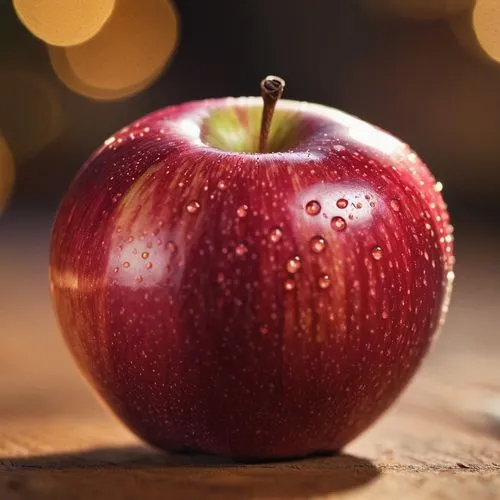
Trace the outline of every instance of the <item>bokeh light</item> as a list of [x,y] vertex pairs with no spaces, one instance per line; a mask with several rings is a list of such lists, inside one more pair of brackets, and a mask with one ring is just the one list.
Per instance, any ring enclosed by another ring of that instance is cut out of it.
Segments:
[[18,16],[23,23],[33,35],[52,45],[63,46],[70,46],[82,43],[93,37],[104,25],[113,11],[115,0],[14,0],[13,3]]
[[176,48],[178,32],[178,24],[176,11],[170,0],[116,0],[115,8],[109,21],[95,37],[80,45],[62,49],[53,47],[49,48],[52,65],[59,78],[71,89],[83,95],[96,99],[115,99],[133,94],[147,87],[161,74]]
[[106,89],[90,86],[77,77],[70,66],[66,54],[66,50],[60,47],[48,46],[50,61],[53,69],[59,78],[70,90],[81,95],[97,100],[117,100],[123,98],[132,96],[144,89],[154,82],[161,72],[157,72],[135,85],[118,89]]
[[14,68],[1,68],[0,73],[0,128],[8,141],[18,168],[25,162],[31,159],[61,135],[65,124],[63,109],[53,86],[41,75],[29,70]]
[[9,148],[0,132],[0,213],[4,208],[6,203],[9,198],[13,185],[15,172],[13,158]]
[[472,21],[473,27],[477,40],[481,47],[488,56],[497,61],[500,61],[500,0],[478,0],[473,10]]
[[474,4],[474,0],[360,0],[363,6],[369,11],[378,14],[396,16],[418,20],[433,20],[447,18],[459,12],[469,8]]

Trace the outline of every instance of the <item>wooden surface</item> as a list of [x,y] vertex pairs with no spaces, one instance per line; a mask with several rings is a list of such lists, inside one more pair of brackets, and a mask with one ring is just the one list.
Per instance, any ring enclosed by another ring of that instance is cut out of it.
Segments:
[[168,499],[400,499],[500,499],[500,242],[492,240],[487,231],[468,236],[458,243],[458,263],[456,287],[449,318],[440,340],[411,385],[397,404],[373,427],[349,446],[341,456],[315,458],[274,464],[242,465],[228,463],[213,457],[163,455],[145,447],[103,408],[80,377],[61,340],[52,314],[47,287],[47,251],[50,223],[48,218],[20,218],[1,221],[0,233],[0,499]]

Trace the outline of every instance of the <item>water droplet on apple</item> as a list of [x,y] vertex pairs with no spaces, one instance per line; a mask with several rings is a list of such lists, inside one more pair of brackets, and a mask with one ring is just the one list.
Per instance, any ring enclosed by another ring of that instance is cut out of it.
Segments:
[[338,208],[343,209],[345,209],[348,205],[348,201],[346,199],[342,198],[338,200],[337,200],[336,204]]
[[246,205],[241,205],[237,210],[237,215],[242,218],[247,216],[248,211],[249,207]]
[[282,234],[283,236],[282,230],[279,228],[273,228],[270,233],[269,237],[270,239],[273,243],[278,243],[282,238]]
[[286,265],[286,267],[287,271],[293,274],[297,272],[298,272],[301,267],[301,260],[299,256],[294,256],[293,258],[289,259]]
[[114,136],[112,136],[108,138],[104,143],[107,147],[108,146],[115,142],[115,140],[116,140]]
[[149,252],[145,251],[146,252],[142,252],[141,256],[143,259],[147,259],[149,256],[150,255]]
[[383,256],[383,251],[381,247],[379,246],[374,246],[371,252],[373,259],[377,260],[381,260]]
[[407,155],[407,158],[410,162],[415,163],[418,161],[418,158],[416,154],[417,153],[411,152]]
[[224,282],[225,278],[224,274],[221,272],[220,271],[217,275],[217,283],[219,283],[220,284]]
[[318,286],[322,289],[327,289],[331,284],[331,279],[329,275],[327,274],[323,274],[319,277],[318,282]]
[[130,263],[127,261],[126,260],[123,264],[124,269],[125,268],[129,268],[130,267]]
[[269,328],[267,324],[261,324],[259,328],[259,332],[263,335],[267,335],[269,332]]
[[225,181],[223,180],[219,180],[217,184],[217,188],[220,190],[225,190],[227,187],[227,185]]
[[398,200],[397,199],[393,199],[390,201],[390,205],[393,211],[398,212],[400,211],[400,204]]
[[313,216],[318,214],[321,210],[321,206],[319,202],[315,200],[310,200],[306,205],[306,213]]
[[186,208],[187,210],[190,214],[194,214],[197,213],[200,208],[200,204],[196,201],[194,200],[190,202],[189,202]]
[[148,262],[145,267],[149,270],[152,269],[153,265],[151,262]]
[[339,216],[336,216],[332,218],[331,222],[331,226],[334,230],[339,231],[343,231],[347,228],[347,224],[344,218]]
[[242,256],[246,254],[248,251],[248,249],[246,245],[242,243],[241,243],[236,246],[235,252],[238,256]]
[[176,244],[172,241],[168,241],[166,244],[166,247],[169,252],[174,253],[176,252],[177,248]]
[[296,284],[294,279],[287,279],[286,281],[285,279],[284,286],[285,290],[290,291],[291,291],[294,289],[295,289]]
[[114,270],[115,273],[118,273],[119,272],[119,268],[117,267],[115,267]]
[[434,186],[434,190],[437,192],[441,192],[443,189],[443,185],[442,183],[438,181]]
[[310,246],[311,250],[315,253],[319,253],[323,251],[325,249],[326,245],[326,241],[323,237],[319,236],[316,236],[312,238],[310,242]]
[[387,319],[389,317],[389,313],[388,312],[384,310],[382,313],[382,317],[383,319]]
[[134,241],[134,237],[133,236],[129,236],[129,239],[128,237],[127,242],[131,243],[132,242]]

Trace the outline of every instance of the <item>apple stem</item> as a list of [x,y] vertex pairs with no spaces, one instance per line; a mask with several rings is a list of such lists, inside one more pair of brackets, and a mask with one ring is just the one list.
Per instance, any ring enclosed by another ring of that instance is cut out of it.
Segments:
[[272,119],[277,102],[281,97],[283,93],[285,85],[285,81],[281,78],[277,76],[270,75],[263,79],[260,84],[261,90],[261,94],[263,101],[263,107],[259,143],[259,153],[267,153],[268,139]]

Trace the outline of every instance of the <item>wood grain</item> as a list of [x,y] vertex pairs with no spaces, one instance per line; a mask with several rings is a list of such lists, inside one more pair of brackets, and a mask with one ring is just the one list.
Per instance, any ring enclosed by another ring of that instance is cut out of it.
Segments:
[[369,499],[375,498],[500,499],[500,339],[500,296],[498,292],[500,243],[481,233],[471,235],[458,246],[457,282],[449,318],[440,340],[412,384],[399,401],[378,423],[348,447],[343,455],[269,464],[234,464],[215,457],[161,454],[144,446],[121,425],[96,399],[78,373],[61,340],[52,313],[47,286],[47,253],[50,224],[48,217],[31,218],[19,217],[4,220],[0,228],[0,499],[151,499],[301,499],[324,498]]

